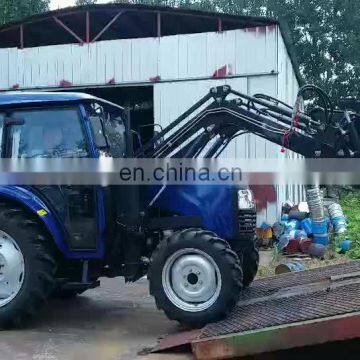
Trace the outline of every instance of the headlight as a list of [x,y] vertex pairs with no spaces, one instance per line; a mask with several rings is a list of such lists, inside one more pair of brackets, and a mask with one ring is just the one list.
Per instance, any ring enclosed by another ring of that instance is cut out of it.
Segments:
[[248,189],[244,190],[239,190],[238,193],[238,207],[240,210],[244,210],[251,209],[255,208],[255,205],[252,191]]

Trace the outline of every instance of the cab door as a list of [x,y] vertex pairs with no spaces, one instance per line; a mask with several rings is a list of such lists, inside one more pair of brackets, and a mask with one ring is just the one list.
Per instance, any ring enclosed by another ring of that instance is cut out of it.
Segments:
[[[12,126],[9,130],[7,152],[6,157],[19,158],[90,158],[95,156],[91,141],[91,136],[80,106],[76,104],[69,106],[28,108],[24,109],[14,109],[8,115],[15,119],[23,119],[22,125]],[[63,227],[69,252],[89,251],[97,253],[102,248],[101,237],[102,232],[99,214],[103,205],[99,204],[100,198],[97,187],[90,185],[61,185],[53,184],[44,186],[35,183],[31,188],[46,202],[56,215]]]

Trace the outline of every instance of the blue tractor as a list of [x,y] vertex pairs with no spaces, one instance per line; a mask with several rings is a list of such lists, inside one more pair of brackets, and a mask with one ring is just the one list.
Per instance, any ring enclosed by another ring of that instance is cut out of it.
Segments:
[[[21,323],[35,313],[50,296],[72,297],[98,285],[100,277],[125,277],[126,281],[133,282],[147,274],[151,292],[159,308],[164,310],[168,317],[190,325],[198,326],[224,317],[234,306],[244,285],[248,286],[256,275],[259,257],[254,241],[256,222],[256,212],[249,189],[226,185],[184,185],[163,187],[126,185],[98,186],[76,185],[40,185],[24,186],[0,185],[0,326],[10,326]],[[166,157],[169,153],[156,153],[166,142],[166,131],[144,145],[135,141],[126,112],[119,106],[85,94],[73,93],[10,92],[0,95],[0,124],[2,131],[1,158],[27,159],[36,158],[98,158],[102,156],[117,158],[136,157]],[[193,158],[203,144],[182,147],[173,142],[167,149],[178,157]]]
[[[169,318],[195,327],[221,319],[234,308],[244,286],[250,285],[258,269],[259,255],[255,243],[256,212],[250,190],[235,184],[212,185],[190,184],[165,186],[113,185],[109,186],[67,185],[0,186],[0,325],[5,326],[20,323],[35,313],[50,296],[72,296],[99,285],[99,277],[123,277],[132,283],[147,274],[151,293],[155,298],[158,308],[163,309]],[[360,116],[352,112],[335,110],[326,94],[314,86],[308,85],[301,88],[294,108],[274,98],[264,95],[249,96],[235,91],[227,86],[213,88],[208,94],[162,131],[143,144],[134,135],[129,118],[123,108],[104,100],[83,94],[65,93],[4,93],[0,96],[1,158],[25,159],[36,158],[141,158],[216,159],[231,141],[238,136],[250,132],[309,158],[358,158],[360,154]],[[309,90],[316,93],[322,105],[306,111],[300,109],[301,99]]]

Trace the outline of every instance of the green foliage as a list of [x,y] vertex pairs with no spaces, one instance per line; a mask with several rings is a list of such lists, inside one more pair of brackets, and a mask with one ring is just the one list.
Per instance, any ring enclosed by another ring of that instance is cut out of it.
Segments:
[[49,10],[49,6],[50,0],[0,0],[0,25],[10,22],[16,21],[28,16],[36,14]]
[[352,240],[352,244],[348,256],[353,259],[360,259],[360,191],[356,191],[350,193],[343,198],[341,202],[344,212],[348,219],[349,224],[348,229],[346,236]]
[[88,5],[92,5],[97,3],[97,0],[76,0],[75,5],[78,6]]
[[[360,86],[360,47],[360,7],[357,0],[131,0],[132,3],[183,7],[245,15],[264,16],[285,19],[289,26],[294,43],[301,72],[305,81],[309,83],[314,83],[324,88],[336,102],[340,97],[359,96]],[[117,2],[128,2],[122,0]]]

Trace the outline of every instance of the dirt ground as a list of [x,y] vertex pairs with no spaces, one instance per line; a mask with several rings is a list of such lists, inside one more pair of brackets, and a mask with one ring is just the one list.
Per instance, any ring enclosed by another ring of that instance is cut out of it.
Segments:
[[[0,360],[76,360],[80,359],[93,360],[133,359],[138,357],[138,352],[155,344],[158,336],[178,332],[179,324],[168,320],[163,313],[157,310],[152,299],[148,293],[146,280],[144,279],[135,284],[125,285],[122,279],[102,279],[102,285],[99,289],[90,290],[75,299],[65,300],[51,300],[46,309],[24,329],[8,331],[1,331],[0,336]],[[164,360],[177,358],[169,355],[151,355],[143,358]],[[181,355],[182,360],[192,357],[185,355]]]
[[320,259],[308,257],[303,255],[299,256],[294,256],[290,257],[282,255],[276,253],[274,249],[270,248],[270,249],[260,251],[260,260],[259,269],[257,278],[272,276],[276,275],[275,271],[278,264],[285,264],[289,262],[298,262],[302,264],[306,270],[311,269],[333,265],[342,264],[350,261],[345,255],[339,256],[331,256],[331,254],[327,253],[324,259]]

